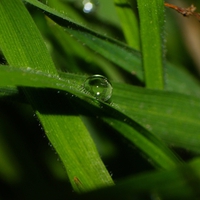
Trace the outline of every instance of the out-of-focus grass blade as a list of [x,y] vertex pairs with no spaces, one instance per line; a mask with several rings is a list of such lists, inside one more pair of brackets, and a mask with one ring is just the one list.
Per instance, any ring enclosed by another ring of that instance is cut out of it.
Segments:
[[[14,156],[12,151],[7,144],[7,143],[4,137],[3,139],[2,132],[6,130],[5,129],[4,124],[5,124],[4,115],[3,117],[0,113],[0,121],[1,119],[0,128],[0,133],[1,131],[0,138],[0,158],[1,156],[0,163],[0,173],[1,179],[3,179],[7,182],[14,183],[20,181],[20,180],[22,173],[20,170],[19,164],[15,157]],[[7,129],[6,131],[8,131]],[[2,113],[2,110],[1,111]]]
[[[66,168],[70,180],[76,191],[81,192],[91,190],[106,185],[112,185],[113,183],[112,179],[101,160],[97,152],[94,144],[88,132],[79,118],[67,115],[71,108],[69,104],[60,104],[59,97],[54,99],[51,96],[47,91],[43,92],[47,95],[28,88],[22,88],[31,105],[35,108],[37,115],[49,139],[55,148],[62,160]],[[40,74],[40,70],[47,73],[47,76],[57,75],[57,72],[48,51],[40,34],[30,15],[23,4],[20,0],[12,0],[10,1],[2,0],[0,4],[0,43],[1,49],[8,63],[16,66],[17,68],[20,65],[27,70],[35,69]],[[52,110],[58,110],[56,109],[66,111],[65,115],[47,114]],[[81,180],[81,191],[76,183],[77,179]],[[78,132],[73,128],[76,125]],[[12,85],[11,81],[6,85]]]
[[94,199],[138,199],[155,199],[174,200],[179,199],[186,200],[195,199],[199,199],[200,195],[199,189],[200,185],[200,160],[198,159],[188,163],[190,164],[185,164],[172,170],[148,173],[129,178],[125,180],[121,180],[116,186],[93,192],[85,195],[80,198],[81,200],[83,199],[87,200]]
[[156,0],[152,1],[146,0],[137,0],[138,7],[139,13],[140,25],[141,45],[142,51],[143,65],[145,77],[145,81],[146,87],[154,89],[162,89],[164,88],[164,84],[163,61],[163,41],[162,41],[164,22],[164,5],[163,0]]
[[140,44],[139,29],[138,21],[136,16],[131,7],[130,3],[126,0],[114,0],[114,2],[119,18],[121,22],[122,29],[124,33],[128,45],[137,50],[141,49],[140,48]]
[[165,89],[169,91],[179,92],[184,94],[191,95],[195,96],[200,97],[200,81],[190,74],[187,70],[183,69],[183,67],[179,67],[179,68],[169,63],[168,62],[168,67],[166,67],[166,77],[165,82],[166,80],[166,85]]

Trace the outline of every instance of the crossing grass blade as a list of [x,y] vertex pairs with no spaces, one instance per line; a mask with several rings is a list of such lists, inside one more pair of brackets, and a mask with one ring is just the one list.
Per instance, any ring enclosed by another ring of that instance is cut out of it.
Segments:
[[[64,91],[71,94],[75,95],[92,106],[99,108],[94,114],[100,116],[104,119],[105,117],[101,115],[101,109],[107,114],[105,115],[110,115],[110,119],[105,121],[109,124],[110,123],[116,124],[115,128],[118,127],[117,129],[121,134],[127,138],[133,143],[153,161],[160,168],[167,169],[173,167],[178,163],[178,159],[173,154],[161,141],[141,126],[133,121],[132,115],[124,115],[125,111],[122,107],[124,103],[120,102],[121,98],[124,96],[123,102],[129,103],[129,99],[134,93],[124,93],[126,87],[128,91],[130,88],[125,85],[119,90],[119,85],[114,83],[115,92],[113,95],[113,105],[105,104],[106,103],[96,101],[93,97],[86,93],[81,88],[82,83],[85,79],[85,77],[78,75],[69,74],[65,74],[65,79],[61,79],[60,77],[49,77],[44,74],[35,74],[34,71],[26,73],[26,77],[22,75],[26,72],[23,70],[17,71],[10,68],[8,72],[8,67],[1,67],[1,76],[4,78],[5,74],[9,74],[7,77],[7,81],[0,82],[0,85],[5,87],[5,84],[9,83],[13,85],[18,85],[30,87],[51,88],[60,91]],[[125,125],[117,123],[117,119],[122,122],[126,124]],[[88,110],[93,110],[95,109],[89,106]],[[123,128],[128,131],[122,132]],[[36,75],[38,77],[36,82],[35,79]],[[112,120],[113,116],[116,120]],[[120,94],[119,96],[115,94]]]
[[[63,27],[67,34],[73,35],[76,38],[96,52],[102,55],[109,60],[116,64],[121,68],[127,71],[128,73],[133,74],[139,79],[144,82],[144,74],[142,66],[142,60],[140,52],[136,51],[117,41],[103,35],[97,33],[77,23],[70,19],[62,13],[60,13],[37,1],[31,0],[26,0],[26,2],[30,3],[43,11],[58,24]],[[166,71],[165,78],[166,90],[176,91],[185,94],[190,94],[196,96],[200,96],[200,84],[195,78],[191,76],[186,72],[167,62],[166,63]]]
[[[89,200],[91,199],[113,198],[124,199],[122,198],[129,199],[162,199],[168,200],[175,199],[182,199],[186,200],[193,199],[198,199],[200,195],[199,193],[200,179],[200,160],[196,159],[189,163],[178,167],[174,169],[165,171],[153,172],[148,173],[131,177],[121,181],[117,186],[108,188],[101,190],[92,192],[81,197],[80,200],[85,199]],[[99,198],[99,194],[101,194]]]
[[[200,140],[198,132],[200,124],[199,121],[199,111],[200,107],[199,102],[199,98],[192,96],[179,94],[172,92],[151,90],[118,83],[112,82],[114,88],[112,97],[113,105],[119,111],[129,118],[137,122],[164,140],[167,144],[175,146],[189,149],[195,152],[199,152],[199,142]],[[12,69],[1,65],[1,73],[2,79],[1,86],[4,87],[10,83],[12,85],[20,85],[36,87],[44,87],[53,88],[59,90],[64,90],[80,97],[85,97],[93,98],[87,94],[83,94],[80,88],[86,77],[72,74],[65,74],[63,80],[56,76],[48,77],[47,74],[40,73],[33,71],[23,71],[16,72]],[[25,72],[26,76],[22,76]],[[91,104],[95,103],[91,100]],[[173,126],[169,126],[169,124],[173,124]],[[40,80],[40,82],[33,80]],[[148,113],[146,110],[148,107]]]

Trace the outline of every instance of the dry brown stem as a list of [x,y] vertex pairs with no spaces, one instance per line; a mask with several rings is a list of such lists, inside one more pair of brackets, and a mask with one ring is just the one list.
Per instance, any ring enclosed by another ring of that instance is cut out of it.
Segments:
[[196,8],[193,4],[189,7],[187,8],[182,8],[172,4],[166,3],[163,4],[167,7],[170,8],[171,8],[175,10],[179,13],[186,17],[193,16],[195,16],[196,17],[199,22],[200,20],[200,13],[195,12]]

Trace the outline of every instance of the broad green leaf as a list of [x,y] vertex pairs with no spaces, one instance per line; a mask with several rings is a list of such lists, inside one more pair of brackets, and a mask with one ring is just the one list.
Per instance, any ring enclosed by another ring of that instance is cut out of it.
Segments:
[[[200,109],[199,98],[187,95],[184,95],[172,92],[151,90],[124,84],[112,82],[114,89],[113,88],[112,102],[114,102],[110,105],[124,115],[123,119],[126,121],[126,118],[137,122],[164,140],[167,144],[185,148],[199,153],[200,138],[198,131],[200,127],[199,118],[200,118],[199,111]],[[9,84],[13,86],[17,85],[35,87],[44,87],[53,88],[59,90],[64,90],[85,100],[92,98],[90,95],[86,94],[82,91],[82,84],[85,78],[84,76],[69,74],[65,74],[63,79],[57,76],[51,77],[46,74],[26,70],[15,71],[13,68],[1,66],[1,81],[0,86],[4,87]],[[94,104],[100,108],[99,104],[91,99],[90,104]]]
[[[39,92],[28,88],[22,88],[22,89],[30,103],[35,109],[38,117],[50,141],[53,145],[61,158],[66,168],[70,180],[76,191],[80,191],[75,180],[80,179],[83,186],[80,192],[91,190],[106,185],[112,185],[113,182],[110,176],[100,158],[97,152],[94,144],[88,132],[79,118],[66,115],[47,114],[50,110],[54,109],[54,103],[57,103],[57,108],[59,111],[59,99],[51,99],[51,94],[46,91],[46,96]],[[40,74],[40,70],[47,73],[47,76],[57,75],[57,72],[48,51],[40,34],[30,15],[23,4],[20,0],[15,0],[9,1],[3,0],[0,4],[0,14],[1,18],[0,25],[0,43],[1,49],[8,63],[19,67],[20,63],[25,68],[29,70],[34,69],[38,71],[36,72]],[[78,134],[74,128],[73,128],[75,123],[79,131]],[[66,106],[63,110],[70,111],[70,105],[68,109]],[[11,82],[7,84],[10,85]]]
[[114,3],[118,14],[121,22],[122,29],[124,33],[126,40],[129,45],[130,46],[135,49],[138,50],[140,49],[140,45],[139,28],[138,21],[135,13],[134,13],[128,0],[114,0]]
[[139,13],[140,25],[141,45],[142,51],[143,65],[145,77],[145,81],[146,87],[154,89],[162,89],[164,88],[164,84],[163,61],[163,43],[162,39],[163,35],[164,17],[164,4],[163,0],[156,0],[152,1],[146,0],[137,0],[138,7]]
[[180,147],[186,148],[194,151],[199,152],[199,147],[200,137],[199,132],[200,120],[199,122],[200,116],[199,112],[200,110],[200,99],[191,96],[183,95],[171,92],[164,92],[153,90],[149,90],[141,88],[134,87],[126,85],[126,88],[122,84],[117,86],[118,91],[113,92],[113,100],[115,97],[115,102],[125,114],[161,138],[170,145],[174,145]]
[[[138,124],[133,121],[128,115],[124,115],[124,111],[120,106],[124,104],[120,101],[121,96],[118,97],[116,94],[118,93],[123,95],[124,88],[130,89],[129,86],[123,85],[123,88],[119,89],[121,84],[114,83],[113,104],[110,105],[103,102],[97,101],[94,97],[87,94],[81,86],[83,82],[85,77],[78,75],[69,74],[65,74],[65,80],[58,77],[51,77],[46,75],[42,73],[40,74],[33,71],[17,70],[11,68],[1,66],[0,76],[4,78],[7,73],[6,80],[2,78],[0,82],[0,86],[4,86],[8,84],[14,85],[45,88],[53,88],[59,90],[57,91],[63,90],[77,96],[79,98],[100,109],[97,113],[100,115],[102,110],[108,114],[102,116],[106,121],[108,123],[113,123],[115,128],[123,135],[136,145],[140,150],[146,154],[152,161],[154,163],[161,168],[167,169],[175,166],[177,162],[177,159],[162,142],[153,135]],[[129,98],[134,95],[131,93],[122,101],[125,102],[129,102]],[[109,120],[105,118],[107,115],[113,118],[113,117],[117,120],[111,119]],[[119,121],[124,122],[126,125],[119,124],[118,120]],[[126,131],[123,133],[121,132],[124,127]],[[95,108],[90,108],[91,111]],[[23,74],[27,74],[24,77]],[[116,103],[118,98],[118,103]],[[133,127],[133,131],[131,127]]]

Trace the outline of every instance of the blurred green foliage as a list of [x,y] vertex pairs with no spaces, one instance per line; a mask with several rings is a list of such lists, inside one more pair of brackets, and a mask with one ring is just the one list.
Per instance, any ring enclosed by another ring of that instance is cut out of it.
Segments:
[[[28,103],[24,95],[18,98],[22,91],[12,87],[12,98],[9,94],[9,88],[2,88],[0,94],[0,180],[1,186],[0,199],[72,199],[79,198],[73,190],[66,173],[66,170],[59,157],[47,138],[40,122],[36,115],[34,110]],[[117,64],[113,62],[87,47],[87,45],[72,35],[66,34],[61,27],[53,26],[54,22],[47,18],[42,11],[25,2],[26,6],[42,35],[46,45],[59,72],[67,72],[86,75],[97,74],[101,74],[106,76],[110,79],[122,83],[132,84],[136,86],[144,86],[143,82],[132,74],[121,68]],[[98,149],[100,156],[116,184],[121,181],[125,180],[139,174],[145,174],[145,172],[155,170],[149,159],[145,156],[128,140],[120,135],[117,130],[100,120],[98,115],[86,116],[82,115],[82,120],[89,131]],[[182,70],[199,86],[199,79],[200,65],[197,51],[200,47],[199,38],[192,35],[196,36],[200,31],[200,25],[192,18],[184,18],[174,11],[166,8],[165,19],[166,21],[164,35],[165,41],[164,48],[166,55],[166,59]],[[76,22],[89,28],[107,37],[110,37],[121,42],[126,43],[116,10],[115,11],[114,1],[100,0],[92,1],[94,8],[91,12],[87,13],[83,12],[83,1],[79,0],[50,0],[42,2],[64,14]],[[174,152],[185,162],[187,162],[194,158],[198,157],[199,151],[193,152],[175,145],[166,135],[165,138],[167,143]],[[135,196],[139,199],[162,199],[155,193]],[[200,2],[185,0],[183,3],[188,6],[193,2],[200,12]],[[196,175],[190,187],[193,187],[194,183],[200,184],[198,177]],[[3,53],[1,53],[1,64],[7,64],[4,57]],[[136,6],[136,1],[130,1],[131,5]],[[100,193],[94,194],[101,198]],[[136,11],[136,16],[139,22],[138,14]],[[167,194],[167,189],[163,192]],[[16,90],[16,96],[13,94]],[[137,10],[135,6],[133,10]],[[163,199],[166,199],[165,194]]]

